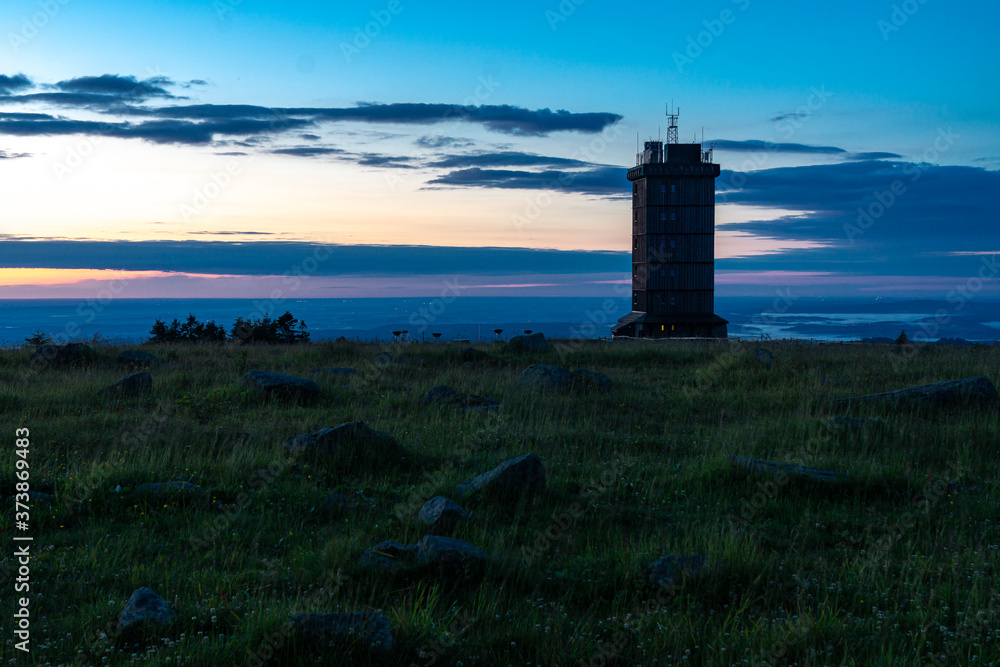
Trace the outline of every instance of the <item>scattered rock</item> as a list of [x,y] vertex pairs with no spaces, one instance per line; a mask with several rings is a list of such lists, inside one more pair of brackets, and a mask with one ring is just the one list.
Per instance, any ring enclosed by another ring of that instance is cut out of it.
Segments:
[[177,618],[177,613],[160,597],[150,589],[146,587],[141,587],[133,592],[119,618],[118,629],[123,637],[141,631],[150,630],[172,624]]
[[951,381],[917,386],[899,390],[834,400],[835,406],[846,406],[868,402],[907,403],[924,406],[945,406],[960,405],[964,403],[977,403],[988,407],[996,404],[998,396],[996,388],[988,378],[980,376]]
[[338,375],[343,376],[352,376],[357,374],[357,370],[352,368],[340,367],[324,367],[320,368],[312,369],[311,373],[316,374]]
[[761,348],[757,348],[754,353],[757,360],[761,363],[765,365],[769,365],[773,363],[774,359],[773,354],[769,350]]
[[293,399],[314,400],[320,397],[322,393],[320,387],[312,380],[289,375],[255,370],[251,370],[243,378],[244,383],[265,394],[285,398]]
[[383,351],[378,354],[374,357],[374,363],[378,365],[388,365],[393,363],[394,359],[393,355],[387,351]]
[[466,568],[484,563],[488,557],[485,552],[469,543],[458,539],[434,535],[428,535],[420,539],[415,545],[417,564],[422,565],[451,566]]
[[147,395],[152,392],[152,375],[147,371],[143,371],[122,378],[116,382],[99,390],[99,394],[113,394],[133,397]]
[[415,558],[416,546],[408,545],[387,539],[366,550],[359,559],[359,566],[388,570],[396,570],[411,567],[415,564]]
[[517,499],[545,491],[545,470],[538,456],[532,452],[525,455],[505,461],[495,468],[456,486],[456,496],[464,499],[477,492],[504,499]]
[[434,535],[426,535],[412,546],[389,540],[381,542],[363,553],[359,560],[359,566],[395,572],[424,567],[453,567],[469,568],[483,564],[488,558],[487,554],[480,549],[465,541],[453,538]]
[[536,386],[551,390],[559,390],[568,388],[574,382],[574,375],[567,370],[557,366],[538,364],[533,364],[523,371],[516,382],[531,386]]
[[673,586],[681,584],[684,578],[698,573],[709,564],[709,560],[706,556],[695,555],[673,554],[659,558],[651,563],[647,568],[647,582],[652,586]]
[[138,350],[124,350],[117,355],[117,360],[119,364],[143,365],[157,365],[162,362],[157,356],[149,352]]
[[368,650],[379,652],[390,651],[395,644],[391,625],[383,615],[375,612],[352,612],[350,613],[332,613],[328,614],[302,613],[292,616],[293,627],[300,636],[313,643],[317,649],[326,649],[330,642],[343,643],[361,642]]
[[81,343],[69,343],[65,345],[45,344],[39,345],[29,358],[30,365],[35,368],[50,367],[56,367],[68,365],[81,364],[94,358],[94,352],[88,345]]
[[539,332],[529,335],[514,336],[509,340],[508,345],[510,349],[518,351],[531,351],[546,352],[551,349],[551,345],[545,338],[544,334]]
[[417,516],[420,521],[435,529],[447,531],[453,530],[458,525],[472,519],[472,515],[459,504],[444,496],[436,496],[425,503],[420,509]]
[[469,411],[489,411],[498,410],[500,403],[491,398],[461,393],[451,387],[444,385],[439,385],[430,390],[424,399],[423,404],[428,405],[436,404],[449,406],[458,409]]
[[391,435],[368,428],[362,420],[338,425],[334,427],[325,427],[313,433],[293,436],[284,441],[283,448],[287,455],[312,459],[335,458],[340,454],[353,459],[367,459],[376,460],[386,463],[397,461],[405,456],[405,452]]
[[757,474],[764,474],[776,477],[780,479],[786,476],[798,477],[826,483],[834,483],[848,480],[849,476],[844,473],[813,468],[791,463],[778,463],[754,459],[742,456],[727,456],[728,460],[733,467]]

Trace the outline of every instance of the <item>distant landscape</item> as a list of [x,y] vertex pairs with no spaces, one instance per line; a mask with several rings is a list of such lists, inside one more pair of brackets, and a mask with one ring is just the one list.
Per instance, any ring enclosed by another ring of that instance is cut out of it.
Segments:
[[[440,340],[495,341],[531,330],[562,338],[597,338],[610,336],[610,326],[630,310],[628,299],[565,297],[459,297],[447,301],[437,298],[302,299],[271,303],[267,299],[251,300],[118,299],[107,302],[51,299],[0,301],[0,345],[17,345],[39,330],[51,336],[67,332],[70,340],[88,340],[98,334],[106,339],[138,343],[147,339],[155,319],[182,320],[192,313],[201,321],[214,320],[228,328],[236,318],[260,318],[266,313],[276,317],[287,310],[307,324],[313,341],[344,338],[360,341],[394,341],[393,331],[406,331],[407,340],[434,340],[433,333],[441,333]],[[927,300],[716,297],[717,312],[729,321],[729,336],[742,338],[841,341],[880,339],[895,340],[904,329],[915,340],[959,339],[972,342],[995,342],[1000,340],[1000,304],[987,301],[970,301],[959,304]]]

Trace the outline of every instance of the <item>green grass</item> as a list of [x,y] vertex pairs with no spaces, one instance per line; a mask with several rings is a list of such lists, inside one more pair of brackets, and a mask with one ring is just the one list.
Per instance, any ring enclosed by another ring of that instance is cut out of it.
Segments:
[[[514,353],[498,344],[483,346],[499,363],[463,368],[458,347],[410,343],[392,352],[424,358],[419,363],[373,365],[380,345],[330,342],[293,346],[161,346],[150,349],[172,364],[153,369],[153,395],[135,400],[98,396],[97,390],[129,372],[112,364],[119,348],[97,348],[98,359],[87,366],[27,373],[29,350],[0,350],[0,405],[9,443],[0,484],[6,502],[0,520],[6,550],[14,531],[14,428],[30,428],[31,489],[56,494],[54,504],[32,504],[31,655],[15,651],[10,603],[5,602],[0,635],[1,663],[242,665],[255,652],[277,665],[366,663],[365,654],[315,653],[286,633],[292,613],[379,610],[395,627],[397,648],[374,664],[429,665],[883,665],[1000,663],[1000,584],[994,563],[1000,549],[1000,432],[996,408],[911,409],[887,406],[854,407],[844,414],[881,420],[869,430],[829,430],[830,399],[978,375],[1000,384],[1000,347],[902,349],[896,346],[767,344],[776,362],[765,366],[752,355],[758,344],[674,342],[623,344],[588,340],[544,354]],[[479,518],[453,534],[487,551],[490,565],[465,580],[445,571],[385,576],[356,568],[362,551],[387,538],[412,544],[426,533],[414,516],[422,502],[505,460],[529,452],[538,453],[548,472],[544,495],[512,507],[474,498],[463,504]],[[357,419],[393,435],[407,452],[407,464],[382,467],[376,457],[327,463],[289,460],[280,449],[284,438]],[[134,588],[150,586],[178,612],[179,620],[146,645],[122,645],[106,635]],[[243,372],[256,369],[303,375],[320,366],[354,366],[357,377],[315,376],[325,393],[318,403],[302,405],[258,398],[240,383]],[[853,481],[828,488],[801,482],[771,484],[730,470],[725,456],[734,454],[842,471]],[[530,362],[602,371],[614,380],[614,389],[547,393],[518,386],[515,379]],[[670,553],[704,554],[717,564],[671,592],[648,588],[643,574],[650,561]],[[467,413],[421,405],[424,393],[439,383],[502,401],[499,414]],[[129,492],[141,483],[187,480],[210,492],[208,499],[137,497]],[[321,511],[319,500],[333,492],[352,495],[354,508],[340,516]],[[0,572],[5,601],[13,585],[7,570]],[[262,469],[272,469],[273,480],[253,480]]]

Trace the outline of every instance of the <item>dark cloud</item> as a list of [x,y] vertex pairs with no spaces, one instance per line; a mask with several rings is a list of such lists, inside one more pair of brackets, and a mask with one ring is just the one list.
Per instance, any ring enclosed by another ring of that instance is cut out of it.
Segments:
[[314,157],[339,154],[345,154],[344,150],[335,148],[314,146],[300,146],[273,150],[269,151],[274,154],[304,157]]
[[801,112],[789,112],[791,113],[780,114],[769,119],[772,122],[780,122],[786,120],[800,120],[809,116],[809,114]]
[[18,74],[13,76],[5,75],[0,75],[0,94],[4,95],[8,95],[12,92],[29,88],[33,85],[32,79],[23,74]]
[[134,76],[126,76],[105,74],[100,76],[87,76],[66,80],[57,83],[53,86],[62,92],[79,93],[94,93],[128,99],[141,100],[154,97],[171,98],[175,96],[164,88],[174,83],[166,77],[154,77],[141,81]]
[[439,159],[426,166],[444,168],[495,167],[511,166],[522,167],[538,166],[557,167],[589,167],[594,165],[575,159],[551,157],[521,152],[506,151],[489,153],[482,152],[470,154],[454,155]]
[[414,141],[415,145],[422,148],[433,149],[448,148],[459,148],[470,147],[474,145],[472,141],[467,139],[444,136],[422,136]]
[[304,133],[299,135],[300,138],[304,140],[317,141],[321,139],[321,137],[314,134]]
[[536,274],[625,273],[629,271],[630,253],[603,251],[564,251],[515,248],[411,246],[330,245],[269,241],[246,242],[208,241],[36,241],[10,240],[0,236],[0,268],[113,269],[127,271],[163,271],[239,275],[294,275],[307,259],[318,262],[314,275],[374,275],[405,276],[435,274],[455,275],[468,274],[492,275]]
[[895,159],[901,159],[904,157],[899,154],[888,152],[864,152],[860,153],[852,153],[846,158],[852,160],[872,160]]
[[56,120],[56,117],[48,114],[34,113],[4,113],[0,112],[0,120],[28,121],[49,120]]
[[244,156],[249,155],[245,152],[241,151],[230,151],[226,152],[218,152],[215,154],[222,156]]
[[497,132],[527,136],[544,136],[553,132],[570,131],[596,133],[620,121],[622,116],[609,113],[573,113],[563,110],[553,112],[549,109],[533,110],[506,105],[463,106],[442,104],[408,103],[384,104],[364,103],[352,108],[271,108],[252,105],[217,105],[209,104],[176,106],[153,108],[130,108],[124,111],[140,115],[149,115],[166,118],[193,119],[226,118],[280,119],[284,117],[305,118],[317,121],[354,121],[372,123],[412,124],[423,125],[460,121],[478,124]]
[[411,169],[417,167],[413,163],[414,159],[410,157],[400,156],[393,156],[371,153],[363,153],[357,158],[357,163],[364,166],[371,166],[385,168],[402,168]]
[[[791,211],[790,215],[780,219],[729,225],[730,229],[782,240],[815,242],[825,247],[815,249],[790,251],[767,256],[783,268],[792,267],[805,270],[862,270],[892,275],[931,275],[936,271],[945,276],[970,262],[952,253],[1000,249],[1000,229],[996,225],[995,192],[1000,191],[1000,173],[981,168],[879,161],[859,161],[832,164],[762,170],[745,173],[724,171],[718,182],[717,201]],[[741,266],[760,269],[762,258],[738,261]]]
[[298,121],[290,122],[279,128],[265,121],[249,120],[229,120],[194,123],[189,121],[165,120],[153,120],[135,124],[124,122],[113,123],[62,119],[20,120],[10,120],[0,119],[0,135],[29,136],[51,136],[80,134],[141,139],[160,144],[211,145],[217,135],[248,135],[297,129],[310,125],[308,121]]
[[183,87],[188,88],[195,86],[205,86],[209,85],[207,81],[200,79],[193,79],[188,81],[181,84]]
[[[77,77],[46,86],[49,91],[22,93],[33,84],[24,74],[0,77],[0,104],[26,104],[37,103],[89,110],[131,119],[105,123],[52,117],[44,114],[0,114],[0,132],[20,136],[47,136],[63,134],[88,134],[143,139],[158,143],[209,145],[222,136],[242,136],[242,145],[254,145],[290,130],[311,129],[322,123],[350,121],[375,124],[429,125],[448,122],[465,122],[480,125],[495,132],[527,136],[545,136],[555,132],[596,133],[620,121],[622,116],[609,113],[573,113],[565,110],[529,109],[507,105],[470,106],[417,103],[361,103],[351,108],[273,108],[255,105],[233,105],[197,104],[150,107],[145,104],[154,99],[182,99],[168,89],[175,86],[206,85],[205,81],[197,79],[180,84],[161,76],[144,79],[116,74]],[[358,157],[360,163],[374,166],[413,167],[409,158],[388,158],[375,154],[363,154]],[[424,138],[417,142],[423,147],[459,146],[466,142],[452,138]],[[279,149],[280,153],[313,157],[324,152],[295,149]],[[320,135],[309,133],[301,137],[316,142]],[[378,138],[401,136],[381,133]]]
[[622,167],[596,166],[586,171],[563,171],[549,170],[537,172],[506,170],[488,170],[473,168],[457,170],[429,181],[430,184],[463,187],[474,187],[496,189],[525,189],[558,191],[609,197],[631,197],[631,186],[626,177],[627,170]]
[[15,159],[20,158],[31,157],[31,155],[26,153],[9,153],[6,151],[0,149],[0,160],[5,159]]
[[716,140],[708,143],[718,150],[740,152],[760,152],[758,151],[781,153],[822,154],[842,154],[848,152],[844,149],[831,146],[821,146],[793,143],[777,143],[768,141],[752,140],[737,141],[731,140]]

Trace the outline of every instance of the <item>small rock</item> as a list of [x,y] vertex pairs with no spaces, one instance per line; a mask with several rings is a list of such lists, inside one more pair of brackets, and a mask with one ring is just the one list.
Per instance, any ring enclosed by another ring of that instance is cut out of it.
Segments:
[[769,365],[773,363],[774,359],[773,354],[769,350],[761,348],[757,348],[754,353],[757,360],[761,363],[765,365]]
[[499,403],[491,398],[461,393],[447,385],[439,385],[430,390],[424,399],[423,405],[437,404],[446,405],[457,409],[481,411],[495,410],[499,408]]
[[359,559],[359,566],[393,571],[414,566],[416,547],[390,540],[385,540],[366,550]]
[[957,380],[917,386],[899,390],[834,400],[834,406],[845,406],[866,402],[907,403],[928,406],[950,406],[973,402],[988,407],[997,404],[998,394],[996,388],[988,378],[981,376]]
[[510,349],[520,351],[529,351],[546,352],[551,349],[551,345],[545,338],[544,334],[539,332],[529,335],[514,336],[509,340],[508,345]]
[[539,387],[551,390],[559,390],[567,388],[574,382],[574,375],[564,368],[550,365],[533,364],[523,371],[517,381],[520,384]]
[[393,355],[387,351],[383,351],[378,354],[374,357],[374,363],[378,365],[388,365],[393,363],[394,359]]
[[435,529],[444,530],[452,530],[458,525],[472,519],[471,514],[460,505],[444,496],[437,496],[427,501],[420,509],[417,516],[420,521]]
[[751,473],[774,476],[780,479],[788,476],[804,478],[820,482],[833,483],[847,480],[851,478],[844,473],[808,467],[792,463],[781,463],[759,460],[742,456],[727,456],[728,460],[733,467],[745,470]]
[[99,394],[114,394],[132,397],[147,395],[152,392],[152,375],[147,371],[143,371],[119,379],[118,381],[99,390]]
[[484,563],[488,557],[486,553],[480,549],[465,541],[453,538],[433,535],[428,535],[419,540],[415,545],[417,564],[424,565],[449,566],[466,568]]
[[289,375],[255,370],[251,370],[243,377],[243,382],[265,394],[292,399],[315,400],[321,396],[322,392],[319,386],[312,380]]
[[157,365],[161,363],[160,359],[155,355],[149,352],[138,350],[124,350],[117,355],[117,360],[119,364],[145,365]]
[[398,572],[421,567],[436,566],[468,568],[485,562],[488,557],[486,553],[469,543],[458,539],[433,535],[426,535],[412,546],[389,540],[384,541],[366,550],[359,559],[359,566],[394,572]]
[[362,420],[338,425],[334,427],[325,427],[313,433],[293,436],[284,441],[283,448],[288,456],[303,456],[309,458],[322,458],[342,454],[355,458],[375,458],[387,463],[400,460],[405,456],[404,450],[391,435],[367,427]]
[[684,578],[696,574],[709,564],[709,559],[704,556],[696,555],[672,554],[660,558],[652,562],[647,569],[647,582],[652,586],[672,586],[680,584]]
[[177,613],[160,597],[150,589],[146,587],[142,587],[134,591],[120,615],[117,628],[124,637],[137,631],[149,630],[169,625],[177,619]]
[[464,499],[477,492],[504,499],[516,499],[543,492],[545,488],[545,470],[538,456],[533,452],[519,457],[505,461],[495,468],[456,486],[456,495]]
[[391,650],[395,644],[391,625],[383,615],[375,612],[327,613],[326,614],[302,613],[292,616],[292,624],[300,636],[314,643],[316,648],[325,650],[330,642],[339,643],[349,643],[353,641],[359,641],[367,648],[373,651],[382,652]]

